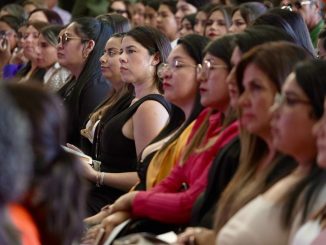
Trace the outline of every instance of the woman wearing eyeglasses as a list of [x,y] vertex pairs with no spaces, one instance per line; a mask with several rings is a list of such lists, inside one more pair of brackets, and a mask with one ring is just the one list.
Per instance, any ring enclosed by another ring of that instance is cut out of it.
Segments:
[[130,19],[129,7],[130,3],[128,1],[124,0],[112,0],[114,1],[110,1],[108,8],[108,13],[113,13],[121,15],[126,18]]
[[[9,15],[5,16],[0,17],[0,74],[3,74],[3,69],[10,61],[12,54],[14,51],[17,45],[17,35],[19,27],[22,21],[19,18]],[[16,71],[18,69],[18,65],[16,66],[16,64],[14,67]],[[7,73],[6,75],[4,78],[7,78]]]
[[68,124],[68,135],[67,142],[77,146],[80,146],[80,132],[89,114],[104,100],[108,93],[110,88],[105,79],[102,75],[100,69],[100,63],[99,58],[103,51],[106,42],[111,33],[108,25],[101,21],[88,17],[77,19],[60,32],[58,39],[57,52],[59,64],[71,72],[72,77],[58,92],[67,108],[69,117]]
[[[318,121],[314,126],[312,131],[314,136],[318,142],[313,142],[313,146],[317,147],[317,155],[311,163],[310,169],[306,168],[304,179],[299,182],[287,199],[288,202],[293,202],[301,211],[306,207],[308,212],[300,214],[300,222],[309,219],[295,234],[289,243],[293,245],[308,244],[318,245],[325,244],[326,239],[325,232],[326,209],[325,190],[326,183],[325,138],[325,122],[326,104],[324,99],[324,107],[321,106],[321,102],[325,96],[325,86],[323,80],[323,71],[326,67],[326,61],[314,61],[304,63],[297,67],[292,75],[289,79],[288,83],[294,85],[304,91],[307,97],[290,97],[286,93],[280,97],[282,104],[276,113],[279,116],[278,121],[281,121],[279,114],[285,114],[286,107],[293,107],[292,110],[302,108],[306,113],[301,116],[309,115],[307,117]],[[289,209],[289,205],[285,205],[284,213],[291,214],[282,222],[290,223],[296,213]],[[309,198],[309,196],[315,197],[317,198]],[[302,197],[302,201],[297,199]],[[320,204],[324,207],[320,208]],[[298,198],[294,197],[295,194]],[[317,210],[319,205],[319,210]]]

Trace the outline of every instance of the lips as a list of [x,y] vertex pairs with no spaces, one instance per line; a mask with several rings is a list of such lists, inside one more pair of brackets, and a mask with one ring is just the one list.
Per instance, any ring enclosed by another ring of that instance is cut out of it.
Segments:
[[57,55],[58,59],[60,59],[64,57],[64,54],[58,52]]
[[168,82],[163,82],[163,88],[164,90],[168,89],[172,87],[171,84],[167,83]]
[[110,69],[108,68],[110,67],[102,66],[99,68],[103,71]]
[[208,90],[207,89],[203,87],[199,87],[200,93],[204,93]]
[[120,70],[121,72],[128,71],[128,68],[121,65],[120,66]]
[[254,115],[250,113],[244,113],[240,116],[242,117],[240,119],[241,123],[247,124],[245,123],[251,122],[254,117]]
[[212,33],[208,33],[208,37],[213,38],[219,36],[215,33],[211,32]]

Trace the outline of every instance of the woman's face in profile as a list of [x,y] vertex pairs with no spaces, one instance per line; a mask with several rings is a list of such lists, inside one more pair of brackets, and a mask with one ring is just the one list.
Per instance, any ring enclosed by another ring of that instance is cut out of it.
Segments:
[[273,144],[276,149],[295,158],[301,162],[311,163],[316,156],[317,152],[316,144],[316,140],[312,133],[312,129],[316,122],[315,118],[312,114],[312,105],[308,97],[298,84],[294,73],[291,73],[286,80],[282,88],[282,93],[277,95],[272,110],[272,132]]
[[85,46],[82,41],[83,41],[81,37],[78,36],[75,30],[75,24],[73,21],[67,28],[62,30],[59,35],[58,40],[57,51],[58,61],[60,65],[70,70],[70,69],[75,67],[79,67],[83,65],[86,59],[84,54],[83,53],[85,49]]
[[122,80],[129,83],[140,83],[153,82],[153,74],[156,68],[154,60],[154,55],[150,55],[148,50],[133,38],[129,36],[125,36],[122,40],[121,48],[122,52],[119,59],[120,63],[120,69]]
[[317,162],[320,167],[324,169],[326,169],[326,100],[324,100],[324,113],[322,117],[315,125],[313,129],[313,132],[315,136],[317,139],[317,147],[318,151],[317,158]]

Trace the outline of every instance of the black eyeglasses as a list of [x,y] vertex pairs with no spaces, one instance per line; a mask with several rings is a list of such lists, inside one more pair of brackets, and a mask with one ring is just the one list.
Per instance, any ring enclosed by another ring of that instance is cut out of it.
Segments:
[[287,10],[293,11],[293,7],[297,8],[295,9],[300,9],[304,6],[302,5],[308,5],[312,3],[312,1],[310,0],[300,1],[296,0],[298,1],[295,1],[291,3],[286,4],[281,7],[283,9],[289,9]]
[[108,13],[114,13],[122,15],[123,14],[128,12],[126,10],[118,9],[109,8],[108,11]]
[[81,40],[83,42],[88,41],[87,39],[83,39],[79,37],[68,36],[67,32],[66,34],[65,32],[62,36],[58,36],[57,41],[59,46],[59,44],[60,44],[64,45],[70,41],[71,40]]

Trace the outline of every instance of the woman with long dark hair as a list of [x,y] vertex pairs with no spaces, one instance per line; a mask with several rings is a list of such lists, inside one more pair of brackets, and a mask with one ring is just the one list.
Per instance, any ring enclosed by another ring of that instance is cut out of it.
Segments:
[[68,120],[68,133],[67,142],[77,146],[80,146],[80,131],[89,115],[104,99],[107,95],[110,88],[100,71],[100,63],[99,59],[103,51],[107,39],[112,35],[112,31],[106,23],[96,19],[88,17],[84,17],[75,20],[60,32],[57,47],[58,61],[61,66],[71,71],[72,77],[58,92],[67,108],[69,117]]

